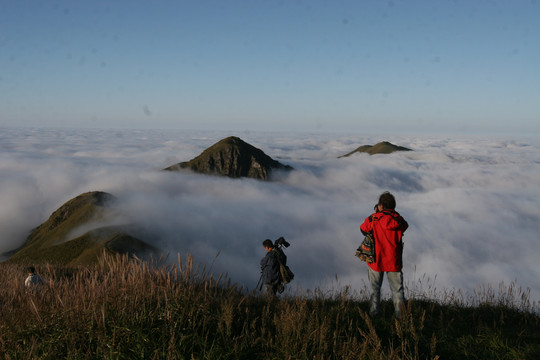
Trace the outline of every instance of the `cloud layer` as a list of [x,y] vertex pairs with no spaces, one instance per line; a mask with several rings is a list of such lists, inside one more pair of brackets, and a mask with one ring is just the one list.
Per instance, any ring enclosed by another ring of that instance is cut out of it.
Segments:
[[[264,255],[262,240],[283,236],[292,244],[286,251],[290,265],[296,275],[292,288],[333,290],[348,285],[359,292],[367,281],[366,266],[354,257],[354,252],[361,240],[359,225],[370,213],[381,192],[388,190],[396,195],[397,209],[411,225],[404,237],[404,273],[410,292],[425,291],[421,282],[439,290],[458,289],[470,293],[483,286],[515,283],[530,290],[533,301],[540,299],[540,268],[537,264],[540,253],[540,141],[535,138],[469,138],[357,135],[201,132],[21,129],[2,129],[0,135],[0,252],[7,251],[21,245],[29,232],[66,201],[83,192],[97,190],[110,192],[120,199],[117,222],[134,222],[151,232],[157,245],[173,253],[192,254],[198,262],[217,274],[225,273],[233,281],[254,289],[259,277],[259,261]],[[236,135],[283,163],[294,166],[296,171],[280,176],[278,181],[269,183],[248,179],[233,179],[160,171],[163,167],[193,158],[210,145],[229,135]],[[373,156],[362,154],[340,159],[336,158],[363,144],[375,144],[383,139],[415,151]]]

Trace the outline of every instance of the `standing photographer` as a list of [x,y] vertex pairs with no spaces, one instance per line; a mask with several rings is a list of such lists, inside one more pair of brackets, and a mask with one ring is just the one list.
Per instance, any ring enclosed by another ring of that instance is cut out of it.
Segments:
[[[283,281],[280,270],[280,262],[286,265],[287,258],[283,251],[279,247],[274,245],[270,239],[265,239],[262,244],[267,252],[265,257],[260,261],[262,274],[261,279],[265,294],[275,296],[279,290],[280,294],[283,290]],[[277,243],[281,238],[276,241]]]
[[373,234],[375,246],[375,261],[368,264],[368,275],[371,287],[370,310],[370,316],[377,316],[380,310],[380,292],[383,280],[384,273],[386,273],[392,294],[392,298],[394,305],[395,315],[398,319],[401,314],[401,309],[405,303],[403,283],[402,263],[403,241],[402,242],[403,234],[408,227],[408,223],[404,219],[399,213],[395,211],[396,201],[393,195],[389,192],[384,192],[379,198],[376,212],[368,217],[361,225],[360,229],[364,235],[371,233]]

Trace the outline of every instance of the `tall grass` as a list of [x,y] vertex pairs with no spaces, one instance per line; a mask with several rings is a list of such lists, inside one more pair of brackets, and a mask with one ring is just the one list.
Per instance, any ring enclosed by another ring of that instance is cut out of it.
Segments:
[[540,319],[535,305],[529,302],[527,293],[512,285],[500,288],[498,293],[489,287],[479,290],[472,298],[447,294],[450,300],[413,296],[408,303],[408,309],[400,320],[394,319],[392,302],[383,301],[382,316],[372,319],[366,315],[368,308],[367,298],[351,295],[348,287],[329,294],[319,292],[294,294],[281,298],[268,298],[256,293],[247,292],[224,278],[216,278],[194,268],[192,258],[178,259],[174,267],[131,260],[124,256],[104,256],[96,267],[71,269],[46,266],[38,269],[48,281],[43,288],[28,292],[24,287],[23,265],[0,264],[0,352],[2,359],[529,359],[540,358]]

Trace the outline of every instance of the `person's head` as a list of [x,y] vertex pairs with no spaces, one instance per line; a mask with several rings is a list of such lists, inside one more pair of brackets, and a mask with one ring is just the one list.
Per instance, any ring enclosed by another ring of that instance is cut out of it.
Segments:
[[264,248],[268,251],[269,251],[274,247],[273,242],[269,239],[265,239],[267,240],[264,240],[262,244]]
[[394,196],[389,192],[387,191],[380,195],[378,205],[383,208],[381,209],[389,209],[394,210],[396,206],[396,202]]
[[33,266],[31,266],[27,268],[27,272],[30,274],[34,274],[35,272],[35,267]]

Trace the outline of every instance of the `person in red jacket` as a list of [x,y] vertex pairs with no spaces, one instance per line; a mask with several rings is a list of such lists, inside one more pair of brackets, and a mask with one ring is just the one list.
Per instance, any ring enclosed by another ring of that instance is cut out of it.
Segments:
[[395,316],[399,319],[401,312],[401,308],[405,305],[402,268],[403,234],[408,227],[408,223],[404,219],[399,213],[395,211],[396,203],[394,196],[389,192],[385,192],[380,195],[377,207],[377,211],[365,219],[365,221],[361,224],[360,229],[364,235],[372,232],[375,244],[375,261],[368,264],[368,275],[371,287],[370,308],[370,316],[374,317],[380,312],[380,292],[384,274],[386,272],[392,294],[392,299],[394,304]]

